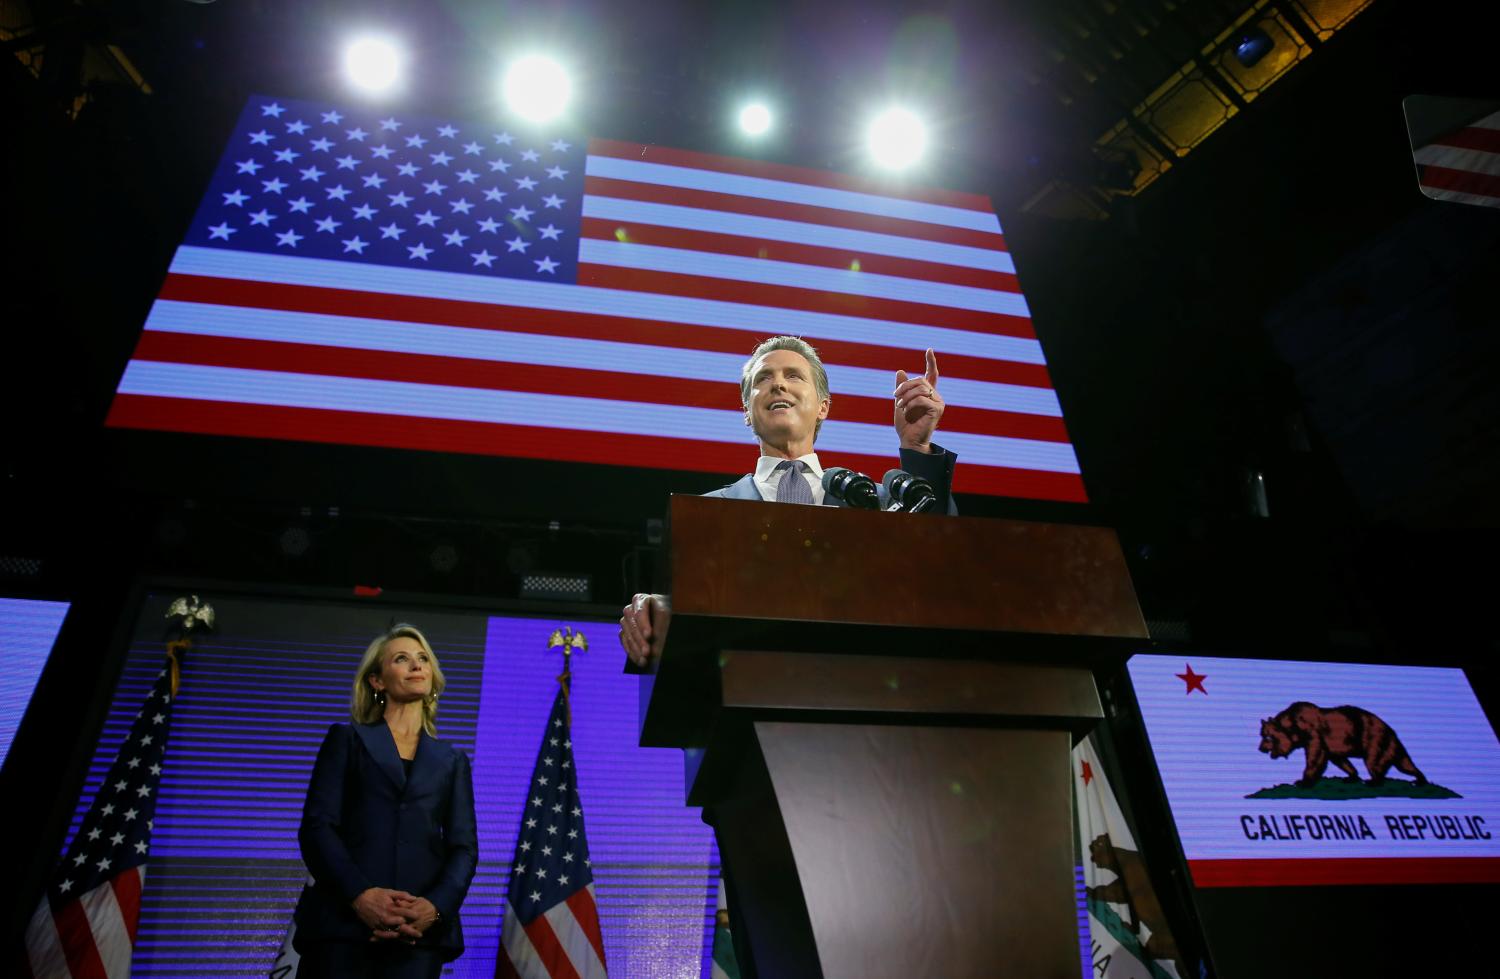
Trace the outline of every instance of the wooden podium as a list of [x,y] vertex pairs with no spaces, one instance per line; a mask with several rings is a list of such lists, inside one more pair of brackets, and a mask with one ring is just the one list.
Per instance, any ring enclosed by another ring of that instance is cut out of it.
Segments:
[[1071,809],[1071,747],[1102,715],[1090,665],[1117,657],[1147,637],[1116,535],[1101,528],[673,496],[669,515],[672,616],[663,654],[642,682],[642,745],[688,748],[687,797],[714,825],[730,885],[738,942],[761,979],[839,979],[1000,977],[1077,979],[1080,969]]

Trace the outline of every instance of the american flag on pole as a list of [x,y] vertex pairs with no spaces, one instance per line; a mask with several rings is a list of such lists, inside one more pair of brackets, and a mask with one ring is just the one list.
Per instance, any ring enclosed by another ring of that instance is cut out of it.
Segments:
[[1416,96],[1410,96],[1404,102],[1421,192],[1432,199],[1500,208],[1500,106],[1492,101]]
[[164,751],[172,709],[172,669],[163,668],[84,819],[28,925],[24,940],[29,975],[38,979],[119,979],[129,976]]
[[571,742],[566,687],[562,687],[554,699],[530,783],[508,885],[495,976],[502,979],[606,979],[605,956]]
[[108,421],[115,426],[742,474],[750,447],[735,383],[753,345],[779,332],[801,335],[817,345],[830,372],[834,408],[819,437],[819,452],[859,471],[883,472],[895,451],[891,399],[895,369],[922,371],[922,349],[936,349],[947,406],[940,442],[960,455],[958,491],[1069,501],[1086,499],[1078,464],[999,222],[984,195],[890,187],[852,176],[617,141],[524,132],[255,96],[243,112],[124,372]]

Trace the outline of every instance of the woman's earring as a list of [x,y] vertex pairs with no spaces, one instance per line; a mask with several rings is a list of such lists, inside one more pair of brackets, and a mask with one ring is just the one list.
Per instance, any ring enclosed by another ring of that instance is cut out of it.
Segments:
[[376,695],[376,701],[379,706],[384,706],[386,702],[386,696],[384,690],[377,690]]

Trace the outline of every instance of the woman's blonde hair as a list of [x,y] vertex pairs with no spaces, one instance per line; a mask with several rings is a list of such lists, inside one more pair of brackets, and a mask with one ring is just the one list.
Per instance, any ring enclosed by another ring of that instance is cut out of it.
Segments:
[[409,638],[415,640],[428,657],[432,674],[431,692],[423,702],[423,728],[429,736],[436,736],[435,719],[438,707],[438,699],[445,687],[445,678],[435,653],[427,639],[419,629],[409,624],[400,623],[375,638],[366,649],[354,679],[350,713],[358,723],[374,723],[384,715],[384,703],[377,699],[375,690],[371,687],[368,678],[379,674],[383,665],[383,654],[387,644],[397,638]]

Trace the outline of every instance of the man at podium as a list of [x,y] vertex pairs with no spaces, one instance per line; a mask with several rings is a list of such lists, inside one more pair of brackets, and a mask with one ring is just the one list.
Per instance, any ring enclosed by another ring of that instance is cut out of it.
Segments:
[[[830,505],[844,505],[826,493],[822,483],[824,471],[813,448],[822,423],[830,414],[831,398],[827,374],[815,348],[798,336],[774,336],[758,345],[744,365],[739,385],[745,424],[753,430],[761,450],[754,471],[730,485],[705,495],[741,500]],[[932,440],[945,406],[936,389],[939,376],[934,350],[926,350],[924,374],[912,376],[898,369],[892,398],[901,469],[927,481],[935,491],[937,509],[956,512],[949,490],[957,456]],[[622,612],[619,639],[633,665],[643,667],[660,652],[670,606],[666,595],[636,594]]]

